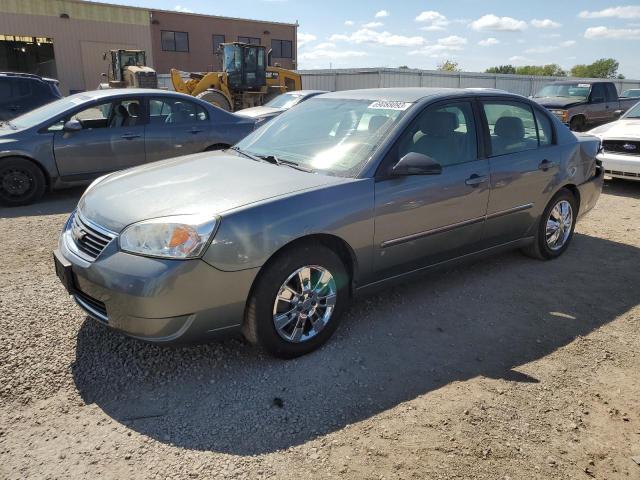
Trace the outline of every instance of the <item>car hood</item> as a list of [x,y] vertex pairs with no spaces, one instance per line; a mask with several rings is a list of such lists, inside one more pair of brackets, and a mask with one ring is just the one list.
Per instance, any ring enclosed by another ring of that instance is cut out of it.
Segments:
[[622,119],[597,127],[588,132],[589,133],[596,135],[604,139],[612,138],[621,139],[627,139],[636,140],[640,139],[640,119]]
[[253,118],[261,117],[262,116],[275,115],[280,113],[284,111],[283,109],[271,107],[262,106],[244,109],[236,112],[234,112],[238,115]]
[[533,98],[534,101],[547,108],[566,108],[577,105],[585,103],[585,101],[577,100],[571,97],[543,97],[539,98]]
[[349,181],[348,179],[304,172],[283,165],[279,166],[249,159],[232,151],[219,152],[207,152],[153,163],[111,174],[89,188],[80,201],[78,208],[84,217],[107,229],[117,233],[130,224],[146,219],[185,214],[218,215],[230,210],[267,199],[326,185]]

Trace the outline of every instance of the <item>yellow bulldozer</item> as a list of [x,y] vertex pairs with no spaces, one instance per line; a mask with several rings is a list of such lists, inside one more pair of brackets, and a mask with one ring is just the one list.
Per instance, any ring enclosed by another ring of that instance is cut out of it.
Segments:
[[262,105],[281,93],[296,90],[301,90],[301,76],[293,71],[271,65],[271,55],[267,53],[264,46],[234,42],[221,45],[223,60],[223,72],[190,73],[188,81],[183,80],[181,72],[175,69],[171,69],[171,79],[175,91],[188,94],[204,100],[227,111],[233,111]]

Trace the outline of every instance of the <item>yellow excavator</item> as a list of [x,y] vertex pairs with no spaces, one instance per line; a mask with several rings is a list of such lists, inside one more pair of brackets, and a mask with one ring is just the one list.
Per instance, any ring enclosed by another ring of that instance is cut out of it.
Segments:
[[235,42],[221,45],[223,57],[223,72],[190,73],[187,81],[183,80],[181,72],[175,69],[171,69],[171,79],[175,91],[191,95],[204,100],[227,111],[233,111],[262,105],[281,93],[297,90],[301,90],[301,76],[295,72],[275,66],[271,66],[271,55],[267,53],[264,46]]

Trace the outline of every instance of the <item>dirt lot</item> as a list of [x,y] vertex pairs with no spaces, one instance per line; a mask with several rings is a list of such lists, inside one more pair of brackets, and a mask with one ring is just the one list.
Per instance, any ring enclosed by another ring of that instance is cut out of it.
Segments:
[[640,453],[640,184],[609,181],[596,209],[579,224],[574,242],[566,255],[554,262],[537,262],[514,252],[438,274],[355,303],[331,344],[310,356],[287,362],[271,359],[240,341],[165,349],[128,339],[89,320],[64,293],[53,272],[50,258],[61,226],[78,198],[78,190],[55,194],[34,207],[0,210],[0,478],[183,478],[552,479],[640,479],[640,466],[631,459]]

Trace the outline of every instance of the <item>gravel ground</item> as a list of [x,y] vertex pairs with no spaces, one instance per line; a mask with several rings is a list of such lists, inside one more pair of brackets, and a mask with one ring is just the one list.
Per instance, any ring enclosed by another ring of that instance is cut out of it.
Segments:
[[640,183],[608,182],[597,208],[579,224],[573,244],[563,257],[553,262],[537,262],[514,252],[432,275],[353,304],[331,344],[309,356],[288,362],[271,359],[238,339],[197,346],[159,347],[129,339],[86,318],[64,292],[53,271],[50,257],[61,226],[81,193],[76,190],[54,194],[32,208],[0,209],[0,343],[0,478],[249,478],[484,479],[640,479],[640,424]]

